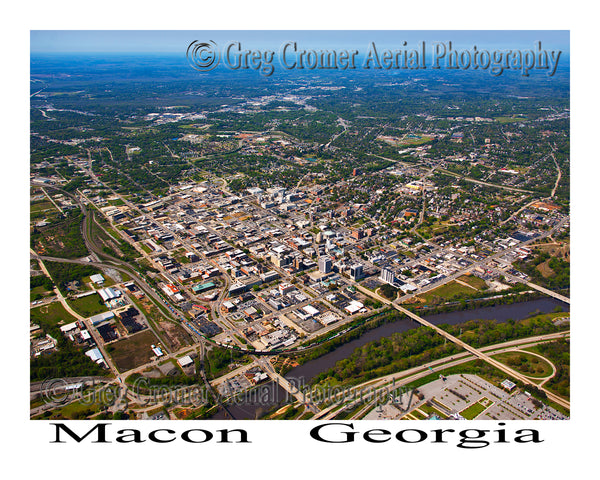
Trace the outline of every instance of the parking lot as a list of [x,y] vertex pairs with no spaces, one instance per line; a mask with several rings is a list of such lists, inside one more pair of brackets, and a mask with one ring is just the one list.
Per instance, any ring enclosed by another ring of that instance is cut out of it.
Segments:
[[460,413],[478,402],[486,407],[474,417],[478,420],[524,420],[539,419],[562,420],[569,418],[554,409],[534,399],[524,391],[516,390],[509,392],[489,383],[476,375],[466,374],[462,375],[451,375],[422,386],[418,388],[419,392],[424,395],[424,400],[429,402],[437,409],[446,415],[460,418]]

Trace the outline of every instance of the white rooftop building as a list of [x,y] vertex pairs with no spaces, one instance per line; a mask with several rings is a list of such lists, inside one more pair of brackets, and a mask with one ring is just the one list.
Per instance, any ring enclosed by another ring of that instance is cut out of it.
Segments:
[[93,362],[99,363],[100,361],[104,363],[104,359],[100,351],[97,347],[85,352],[85,356],[86,355],[91,358]]
[[183,368],[193,365],[194,361],[189,355],[187,355],[181,358],[177,361],[179,365]]
[[90,280],[94,283],[99,284],[103,284],[105,280],[103,276],[100,274],[90,275]]
[[105,302],[117,298],[121,296],[121,292],[110,287],[108,287],[97,291],[99,292],[98,293],[101,297],[104,303]]

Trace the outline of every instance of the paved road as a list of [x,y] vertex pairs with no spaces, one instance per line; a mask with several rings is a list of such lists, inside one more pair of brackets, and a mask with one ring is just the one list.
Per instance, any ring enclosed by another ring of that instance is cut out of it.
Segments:
[[[411,368],[401,372],[397,372],[374,380],[370,380],[350,389],[345,395],[355,395],[362,390],[368,399],[366,392],[377,396],[374,398],[382,398],[376,394],[387,389],[396,388],[431,374],[433,368],[439,370],[457,366],[470,361],[477,357],[469,352],[465,352],[433,361],[427,364]],[[512,351],[570,336],[569,331],[555,333],[514,340],[484,347],[480,349],[490,355],[494,355],[508,351]],[[340,411],[335,409],[337,402],[328,407],[313,418],[325,420],[335,417]],[[362,409],[353,415],[351,419],[356,419],[374,406],[374,402],[370,402]],[[364,399],[358,399],[346,405],[350,409]]]
[[468,182],[495,188],[505,189],[504,190],[530,194],[535,192],[524,189],[515,187],[511,187],[497,184],[490,183],[477,180],[457,174],[441,168],[439,168],[438,171],[444,174],[459,178]]
[[[472,347],[468,344],[419,316],[399,305],[393,304],[388,301],[391,304],[398,310],[424,326],[431,328],[444,337],[468,351],[474,355],[510,376],[522,382],[527,385],[533,383],[530,379],[511,368],[494,359],[479,349]],[[539,388],[545,392],[548,397],[555,402],[567,408],[570,408],[570,403],[558,396],[540,387]]]
[[[463,258],[473,263],[462,269],[457,271],[453,274],[430,284],[410,294],[407,294],[394,300],[394,304],[399,304],[404,303],[416,296],[439,287],[465,274],[470,272],[479,267],[485,267],[490,268],[486,265],[492,261],[500,258],[518,249],[540,240],[551,235],[561,228],[564,224],[569,222],[569,217],[564,217],[551,229],[534,238],[521,242],[514,246],[500,251],[483,259],[473,262],[473,260],[463,257],[457,252],[451,252],[456,256]],[[515,278],[523,283],[523,279]],[[412,263],[419,263],[417,261]],[[504,271],[502,274],[505,275]]]
[[530,282],[519,277],[514,276],[505,272],[501,272],[504,277],[508,278],[514,281],[522,283],[535,290],[537,290],[545,294],[561,301],[565,303],[570,304],[570,298],[567,297],[556,292]]
[[[54,291],[58,299],[68,313],[77,319],[83,322],[103,356],[112,373],[118,376],[118,371],[112,362],[111,358],[107,355],[96,331],[92,327],[88,319],[84,318],[71,308],[62,294],[59,289],[55,286]],[[55,283],[45,265],[41,256],[37,255],[30,249],[33,257],[38,259],[40,266],[45,275]]]

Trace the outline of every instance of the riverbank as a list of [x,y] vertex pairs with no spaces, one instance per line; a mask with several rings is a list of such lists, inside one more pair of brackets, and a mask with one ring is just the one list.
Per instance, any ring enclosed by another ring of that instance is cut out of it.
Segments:
[[[404,317],[395,321],[384,324],[367,331],[359,337],[345,343],[334,350],[316,358],[310,360],[288,371],[284,376],[290,381],[308,384],[318,375],[334,366],[337,362],[349,357],[358,348],[370,342],[376,341],[396,333],[401,333],[421,326],[408,318]],[[523,302],[465,310],[457,310],[452,312],[423,315],[425,319],[436,325],[446,324],[454,325],[477,319],[504,322],[511,320],[523,320],[535,312],[550,313],[560,306],[563,312],[569,311],[569,305],[554,299],[545,297]]]

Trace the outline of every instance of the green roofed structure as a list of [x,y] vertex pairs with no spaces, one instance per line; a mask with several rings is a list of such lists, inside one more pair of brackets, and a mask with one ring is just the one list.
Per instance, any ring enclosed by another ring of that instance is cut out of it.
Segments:
[[198,284],[192,287],[192,290],[196,293],[205,292],[203,291],[209,290],[215,287],[217,285],[213,282],[207,282],[202,284]]

